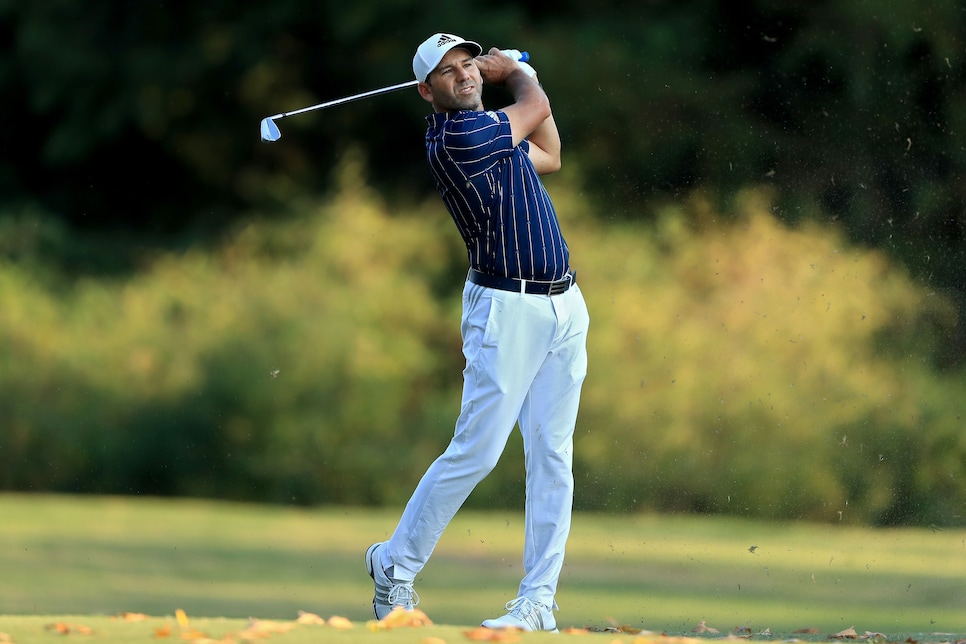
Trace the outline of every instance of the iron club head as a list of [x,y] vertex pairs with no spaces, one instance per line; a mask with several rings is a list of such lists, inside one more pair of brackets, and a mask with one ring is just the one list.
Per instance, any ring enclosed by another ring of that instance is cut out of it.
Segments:
[[281,134],[279,129],[271,117],[266,117],[261,122],[260,130],[261,132],[261,140],[264,142],[274,142],[281,138]]

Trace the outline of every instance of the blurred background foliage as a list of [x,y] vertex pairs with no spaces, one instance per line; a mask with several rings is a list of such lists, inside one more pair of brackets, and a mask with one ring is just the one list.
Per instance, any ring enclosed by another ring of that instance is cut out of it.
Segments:
[[[2,488],[134,494],[196,495],[286,503],[401,504],[451,434],[460,396],[459,286],[464,252],[435,200],[401,210],[367,186],[360,156],[348,156],[336,194],[282,223],[249,222],[235,227],[216,249],[162,254],[135,275],[124,279],[81,278],[68,290],[49,285],[9,261],[0,266],[5,302],[0,319],[6,357],[0,368],[0,417],[5,418]],[[958,317],[951,300],[916,282],[880,252],[847,245],[841,230],[808,222],[792,229],[774,218],[767,189],[742,192],[724,217],[700,194],[658,213],[654,222],[603,223],[585,213],[593,206],[561,176],[551,185],[581,267],[580,280],[593,313],[592,360],[577,435],[578,508],[617,511],[693,511],[878,524],[957,523],[966,494],[961,464],[966,456],[961,375],[937,372],[945,336]],[[475,493],[469,504],[492,507],[521,503],[522,458],[517,436],[499,468]]]
[[[261,117],[410,79],[411,51],[430,33],[449,30],[494,46],[528,49],[553,102],[564,145],[565,173],[550,179],[593,315],[592,368],[578,429],[578,506],[592,509],[694,511],[876,523],[962,523],[966,488],[963,413],[966,190],[966,8],[954,0],[745,1],[488,3],[484,11],[390,0],[378,3],[303,2],[174,4],[0,1],[0,147],[0,489],[192,495],[298,503],[400,503],[451,433],[459,397],[458,295],[466,257],[433,188],[423,157],[426,104],[409,90],[280,121],[284,139],[267,147],[257,141]],[[469,502],[479,505],[519,503],[522,462],[515,442],[498,470]],[[488,107],[507,98],[492,90]]]

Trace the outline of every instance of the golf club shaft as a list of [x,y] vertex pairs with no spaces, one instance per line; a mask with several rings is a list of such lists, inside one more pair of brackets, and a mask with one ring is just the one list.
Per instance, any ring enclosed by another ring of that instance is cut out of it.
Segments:
[[277,114],[267,118],[274,120],[314,110],[322,109],[365,98],[382,94],[417,85],[417,80],[410,81],[369,91],[354,95],[337,99],[292,111]]
[[[311,111],[318,110],[373,96],[379,95],[420,84],[418,80],[413,80],[373,90],[350,96],[291,111],[281,113],[261,119],[261,141],[266,142],[273,142],[281,139],[281,133],[274,120]],[[514,50],[502,50],[505,54],[518,61],[525,70],[529,67],[526,63],[529,59],[529,52]],[[531,68],[529,75],[533,73]]]

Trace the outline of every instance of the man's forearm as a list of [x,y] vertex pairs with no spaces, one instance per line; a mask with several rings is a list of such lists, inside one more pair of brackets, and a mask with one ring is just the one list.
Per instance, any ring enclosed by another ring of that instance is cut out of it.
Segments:
[[[561,139],[551,110],[548,115],[527,137],[532,149],[535,145],[541,152],[538,157],[531,153],[531,157],[534,161],[536,168],[541,175],[555,172],[560,169],[561,161]],[[545,98],[547,94],[539,84],[537,78],[531,77],[532,85],[536,85]],[[550,100],[547,98],[548,106]]]
[[548,97],[541,86],[524,72],[518,69],[511,73],[506,80],[506,87],[513,97],[514,103],[528,110],[531,114],[540,113],[541,119],[537,127],[541,124],[545,118],[552,116]]
[[556,159],[559,165],[561,150],[561,142],[558,130],[552,113],[527,137],[531,144],[539,147],[549,156]]

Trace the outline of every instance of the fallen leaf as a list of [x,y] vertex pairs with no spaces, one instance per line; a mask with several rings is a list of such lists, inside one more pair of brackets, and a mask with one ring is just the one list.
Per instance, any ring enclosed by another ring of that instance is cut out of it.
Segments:
[[502,629],[490,629],[481,626],[469,631],[464,631],[464,635],[469,639],[473,641],[485,641],[510,643],[519,641],[519,636],[516,629],[512,628]]
[[283,633],[287,632],[293,628],[295,624],[289,623],[283,623],[267,620],[260,620],[252,618],[251,617],[247,626],[240,635],[243,639],[260,638],[266,638],[273,634]]
[[608,621],[610,622],[611,626],[603,629],[599,632],[608,632],[632,634],[636,634],[640,633],[642,629],[638,629],[627,625],[620,625],[613,617],[607,617]]
[[386,630],[404,627],[421,627],[430,626],[434,623],[424,612],[418,609],[408,610],[396,606],[390,613],[380,620],[376,621],[371,621],[367,624],[367,628],[371,631],[377,631]]
[[614,627],[613,631],[618,633],[636,635],[641,633],[643,629],[636,628],[629,625],[622,625],[618,627]]
[[67,635],[74,633],[85,635],[90,635],[94,632],[91,628],[83,625],[60,622],[49,624],[45,627],[48,630],[52,630],[63,635]]
[[318,615],[300,610],[298,618],[296,619],[296,623],[301,624],[309,624],[324,625],[326,624],[326,620]]
[[707,626],[705,621],[701,620],[697,626],[692,629],[692,632],[697,633],[707,633],[716,634],[720,632],[717,629]]
[[793,631],[793,634],[817,634],[820,630],[816,628],[803,628]]
[[343,630],[347,630],[353,628],[352,622],[348,619],[344,617],[338,616],[331,616],[327,622],[328,626],[336,629]]
[[155,629],[155,638],[165,638],[170,636],[172,631],[171,625],[166,623],[161,627]]
[[566,634],[589,634],[589,630],[585,628],[581,628],[570,626],[572,627],[566,627],[559,632]]
[[858,635],[853,626],[837,633],[827,636],[831,639],[858,639]]
[[3,632],[0,632],[0,642],[6,643],[10,643],[14,641],[13,640],[12,637],[8,634]]
[[137,621],[143,621],[149,619],[148,615],[141,613],[122,612],[112,616],[112,619],[116,619],[124,621],[132,622]]
[[420,644],[447,644],[445,640],[437,637],[427,637],[420,640]]
[[180,630],[179,637],[184,640],[198,641],[199,640],[209,640],[208,636],[204,633],[196,630],[190,626],[190,622],[184,610],[178,608],[175,612],[175,616]]
[[888,641],[888,637],[883,633],[875,632],[865,631],[864,635],[858,639],[865,640],[871,640],[876,642],[881,641]]

